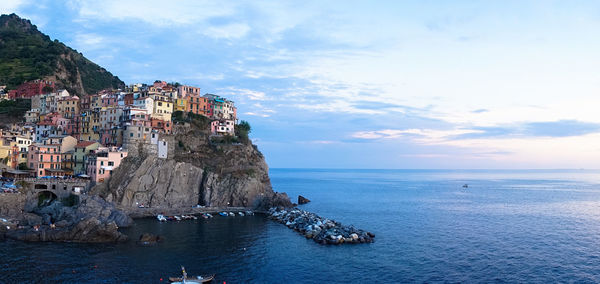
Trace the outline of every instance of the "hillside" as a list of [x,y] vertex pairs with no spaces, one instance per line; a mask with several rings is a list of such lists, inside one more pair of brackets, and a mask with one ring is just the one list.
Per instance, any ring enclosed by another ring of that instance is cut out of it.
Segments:
[[80,53],[56,40],[51,40],[49,36],[42,33],[29,20],[23,19],[14,14],[0,16],[0,85],[6,84],[9,89],[13,88],[26,81],[37,79],[54,80],[59,88],[66,88],[69,92],[79,95],[91,94],[106,88],[119,88],[124,86],[124,82],[106,70],[86,58]]

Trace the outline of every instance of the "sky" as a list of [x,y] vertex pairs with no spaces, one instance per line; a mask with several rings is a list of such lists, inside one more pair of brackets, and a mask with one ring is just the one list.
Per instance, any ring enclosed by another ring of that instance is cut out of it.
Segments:
[[26,0],[1,0],[0,13],[15,13],[32,21],[43,32],[73,47],[129,84],[140,82],[150,83],[158,79],[201,87],[203,92],[219,94],[235,101],[240,119],[248,121],[252,127],[251,136],[272,168],[308,168],[443,169],[600,168],[600,36],[600,1],[235,1],[76,0],[68,1]]

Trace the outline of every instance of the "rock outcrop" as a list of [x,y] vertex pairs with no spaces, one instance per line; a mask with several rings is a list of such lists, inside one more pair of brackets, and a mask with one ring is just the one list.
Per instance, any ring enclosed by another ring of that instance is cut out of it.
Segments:
[[13,239],[25,241],[44,241],[67,242],[80,242],[91,243],[114,242],[127,241],[127,236],[117,231],[118,227],[115,222],[106,223],[101,221],[94,217],[90,217],[79,221],[71,226],[50,228],[51,227],[30,228],[14,230],[10,230],[6,232],[6,237]]
[[79,203],[73,206],[66,206],[57,200],[46,206],[38,207],[35,198],[29,198],[22,206],[23,213],[16,217],[20,228],[14,227],[1,233],[9,238],[26,241],[53,241],[76,242],[114,242],[123,241],[128,238],[117,230],[121,227],[132,226],[133,220],[110,203],[97,196],[90,196],[82,195],[78,197]]
[[145,206],[163,208],[190,207],[198,204],[213,207],[247,207],[268,209],[273,206],[290,207],[291,203],[286,195],[275,193],[272,189],[268,173],[268,167],[261,152],[253,144],[235,144],[211,143],[210,134],[204,127],[194,123],[185,123],[174,126],[174,135],[159,136],[161,140],[168,141],[169,145],[176,145],[166,159],[158,158],[155,154],[142,151],[131,153],[114,172],[108,181],[97,185],[91,192],[124,207],[134,207],[141,204]]
[[310,202],[310,200],[306,198],[301,195],[299,195],[298,198],[298,204],[301,205],[306,204]]

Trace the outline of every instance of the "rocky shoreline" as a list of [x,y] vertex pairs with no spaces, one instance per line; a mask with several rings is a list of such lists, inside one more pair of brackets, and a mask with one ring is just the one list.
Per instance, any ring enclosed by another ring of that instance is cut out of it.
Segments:
[[287,227],[296,231],[303,235],[308,239],[312,239],[319,244],[349,244],[370,243],[374,242],[375,235],[373,233],[358,229],[352,226],[345,226],[338,222],[321,217],[313,213],[298,209],[298,208],[288,209],[272,207],[267,213],[268,217],[287,226]]

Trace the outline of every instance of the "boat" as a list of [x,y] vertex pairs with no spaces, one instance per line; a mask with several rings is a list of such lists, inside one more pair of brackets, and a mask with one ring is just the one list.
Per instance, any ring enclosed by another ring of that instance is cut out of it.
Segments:
[[182,218],[181,217],[176,215],[176,216],[173,217],[178,221],[180,221]]
[[204,214],[209,218],[213,218],[213,215],[209,213]]
[[229,212],[229,216],[235,216],[235,213],[231,212]]
[[229,215],[225,212],[220,212],[219,215],[222,216],[227,216]]
[[167,220],[167,218],[162,214],[161,214],[157,215],[157,217],[158,221],[162,222],[166,222]]
[[[208,275],[193,277],[186,277],[184,282],[182,277],[169,277],[169,279],[170,283],[174,284],[185,283],[191,284],[200,283],[207,283],[213,281],[215,275],[214,274],[212,275]],[[200,278],[197,277],[202,277]]]
[[194,215],[190,215],[191,219],[196,220],[198,219],[198,217]]
[[245,212],[247,216],[254,215],[254,212],[249,210]]
[[211,282],[214,278],[215,274],[209,275],[204,275],[193,277],[188,277],[184,267],[182,265],[182,277],[169,277],[169,282],[174,284],[185,283],[195,284],[198,283],[204,283]]
[[239,216],[245,216],[243,212],[238,212]]
[[205,214],[204,214],[201,216],[205,219],[206,219],[210,218]]
[[465,188],[468,188],[468,184],[465,184],[461,187]]

